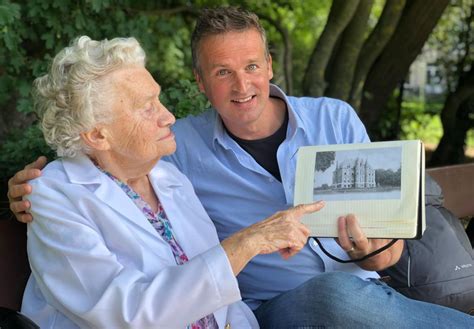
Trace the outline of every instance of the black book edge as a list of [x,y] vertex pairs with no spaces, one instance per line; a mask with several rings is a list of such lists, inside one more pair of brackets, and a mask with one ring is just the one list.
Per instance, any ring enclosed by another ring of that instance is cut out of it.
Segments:
[[416,235],[412,238],[411,237],[412,240],[421,239],[424,230],[423,219],[423,213],[425,205],[424,206],[423,197],[423,185],[421,184],[424,184],[423,179],[424,174],[423,170],[423,164],[424,148],[420,146],[420,160],[419,167],[420,165],[419,180],[418,203],[417,226],[417,231]]

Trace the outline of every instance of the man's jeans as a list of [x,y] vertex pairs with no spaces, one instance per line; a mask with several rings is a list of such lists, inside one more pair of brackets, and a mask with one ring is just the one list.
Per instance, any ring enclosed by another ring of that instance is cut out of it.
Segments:
[[280,295],[263,304],[254,312],[262,329],[317,328],[381,328],[385,329],[398,328],[434,328],[474,328],[474,318],[456,310],[407,298],[378,280],[365,281],[353,275],[341,272],[323,273],[298,287]]

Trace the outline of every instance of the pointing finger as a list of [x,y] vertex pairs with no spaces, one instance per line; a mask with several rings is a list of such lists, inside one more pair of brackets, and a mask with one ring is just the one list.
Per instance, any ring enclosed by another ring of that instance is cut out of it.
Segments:
[[297,216],[301,216],[305,214],[313,213],[323,208],[325,204],[324,201],[317,201],[312,203],[306,204],[301,204],[295,207],[294,209],[295,213]]

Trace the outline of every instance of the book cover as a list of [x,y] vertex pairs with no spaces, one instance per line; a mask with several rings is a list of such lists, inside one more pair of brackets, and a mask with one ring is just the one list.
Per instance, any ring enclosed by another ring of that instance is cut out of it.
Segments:
[[377,142],[359,144],[344,144],[301,147],[298,151],[295,185],[294,204],[308,203],[319,200],[325,200],[326,206],[316,213],[305,216],[302,220],[311,230],[311,236],[324,237],[337,237],[337,217],[351,213],[355,214],[365,235],[370,238],[392,238],[413,239],[420,238],[425,228],[424,199],[424,180],[425,164],[423,143],[418,140]]

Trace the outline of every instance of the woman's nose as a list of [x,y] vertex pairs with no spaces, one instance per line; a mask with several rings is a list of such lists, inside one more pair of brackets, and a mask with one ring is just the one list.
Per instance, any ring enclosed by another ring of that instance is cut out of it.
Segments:
[[161,109],[160,112],[158,119],[158,122],[159,126],[169,126],[175,123],[176,120],[174,116],[164,105],[160,104]]

